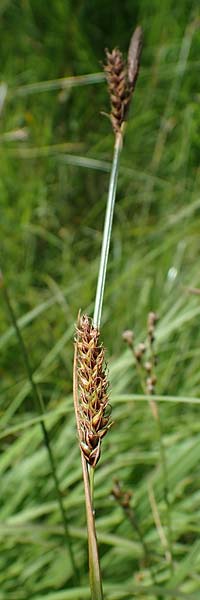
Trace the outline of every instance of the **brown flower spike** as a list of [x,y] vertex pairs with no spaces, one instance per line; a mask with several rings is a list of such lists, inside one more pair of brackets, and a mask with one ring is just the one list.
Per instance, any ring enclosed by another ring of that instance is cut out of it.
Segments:
[[80,446],[85,458],[91,467],[95,467],[100,457],[101,441],[104,436],[112,425],[109,418],[108,393],[108,383],[106,371],[104,364],[105,351],[103,346],[99,342],[100,333],[93,325],[88,316],[82,315],[78,321],[76,342],[77,348],[78,370],[79,400],[78,418],[79,424]]
[[142,30],[139,25],[134,32],[129,47],[127,64],[123,59],[120,49],[116,48],[110,53],[107,49],[106,51],[107,63],[104,67],[109,88],[111,103],[111,112],[110,117],[114,132],[119,133],[122,125],[126,118],[131,99],[135,86],[138,75],[140,63],[140,59],[142,48]]

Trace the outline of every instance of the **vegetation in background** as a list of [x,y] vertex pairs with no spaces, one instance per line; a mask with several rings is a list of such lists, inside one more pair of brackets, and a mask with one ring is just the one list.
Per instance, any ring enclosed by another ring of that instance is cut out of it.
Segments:
[[[200,578],[199,503],[200,475],[199,471],[200,429],[199,421],[200,387],[199,354],[200,350],[199,243],[200,210],[199,133],[200,114],[198,81],[200,46],[198,2],[185,0],[176,4],[170,0],[116,2],[114,7],[103,1],[70,3],[57,0],[48,7],[37,0],[2,0],[0,8],[1,58],[0,114],[1,170],[1,264],[11,300],[44,404],[44,415],[38,416],[19,344],[2,293],[0,306],[1,328],[1,411],[0,430],[1,444],[0,467],[1,476],[0,525],[0,600],[68,600],[89,598],[87,575],[87,535],[85,525],[84,502],[72,402],[72,364],[74,323],[80,306],[92,314],[105,205],[113,140],[106,118],[100,114],[108,104],[106,86],[100,70],[105,48],[117,45],[125,51],[132,31],[138,22],[143,26],[145,43],[139,85],[131,108],[121,164],[102,325],[110,368],[114,428],[104,442],[104,451],[96,476],[95,509],[105,596],[110,600],[140,598],[198,598]],[[156,337],[156,351],[159,355],[156,391],[167,464],[173,540],[174,574],[170,575],[166,552],[167,513],[163,490],[158,431],[139,381],[130,350],[123,345],[122,331],[133,328],[136,342],[145,338],[144,324],[150,309],[159,314]],[[41,431],[43,419],[51,441],[59,482],[81,580],[81,590],[73,587],[73,572],[66,548],[64,531],[49,462]],[[120,501],[111,493],[116,477],[120,484]],[[126,510],[122,510],[123,493],[131,493]],[[100,73],[91,80],[72,78]],[[148,549],[149,560],[145,559],[144,548]]]

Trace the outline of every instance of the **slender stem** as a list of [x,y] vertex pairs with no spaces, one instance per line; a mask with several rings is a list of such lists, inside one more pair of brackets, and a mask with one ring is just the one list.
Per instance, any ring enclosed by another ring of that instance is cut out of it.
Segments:
[[163,490],[167,516],[168,543],[168,548],[170,563],[170,570],[172,576],[174,572],[173,556],[172,535],[171,509],[169,498],[168,472],[168,470],[165,449],[163,439],[162,423],[160,417],[159,410],[157,410],[157,423],[159,439],[160,451],[160,455],[162,468],[163,480]]
[[[89,477],[88,468],[82,450],[81,455],[83,478],[84,483],[85,499],[87,523],[88,535],[88,544],[89,566],[90,587],[91,591],[91,600],[103,600],[102,578],[101,577],[98,549],[95,524],[95,520],[93,508],[91,489],[93,490],[93,483],[94,469],[90,469],[90,479]],[[75,342],[73,377],[73,391],[74,405],[79,441],[81,438],[81,431],[79,415],[78,383],[77,352],[77,346]]]
[[[65,537],[73,571],[74,581],[75,585],[80,580],[76,564],[73,550],[71,537],[69,531],[67,519],[64,507],[58,479],[54,457],[52,450],[48,432],[45,425],[44,421],[41,421],[40,425],[42,430],[45,445],[48,453],[50,465],[59,507],[63,523],[65,533]],[[11,303],[7,288],[6,287],[2,275],[1,276],[1,287],[12,323],[15,330],[24,360],[28,378],[31,386],[35,403],[36,409],[39,415],[45,414],[45,410],[41,394],[34,380],[32,369],[27,350]]]
[[[168,535],[168,551],[170,563],[170,572],[172,576],[174,572],[173,554],[172,533],[171,506],[170,505],[169,495],[168,472],[168,468],[166,454],[163,437],[163,430],[159,407],[152,398],[149,405],[155,410],[151,410],[156,421],[159,441],[160,451],[160,456],[162,473],[163,481],[163,492],[166,508],[167,525]],[[154,350],[154,345],[152,340],[150,340],[150,344],[151,360],[153,366],[152,373],[153,375],[156,362],[156,358]]]
[[169,551],[169,546],[165,531],[162,524],[160,516],[159,511],[154,492],[152,484],[152,482],[149,482],[148,487],[148,495],[153,517],[159,538],[162,546],[164,550],[166,560],[169,564],[170,560]]
[[160,453],[160,457],[161,467],[163,482],[163,492],[166,509],[167,523],[167,528],[168,534],[167,538],[169,563],[171,575],[174,573],[173,555],[172,536],[171,508],[169,498],[168,472],[167,462],[165,448],[163,439],[163,435],[162,424],[160,416],[159,408],[152,397],[150,397],[149,400],[150,407],[157,426],[158,437]]
[[[92,467],[91,466],[89,472],[90,486],[90,490],[92,505],[93,507],[94,495],[94,468]],[[93,511],[94,513],[94,510]]]
[[101,316],[106,274],[110,242],[112,227],[114,209],[115,203],[117,182],[118,176],[120,155],[122,147],[122,132],[120,132],[116,137],[112,167],[110,178],[106,212],[102,244],[100,263],[98,277],[94,310],[93,323],[94,327],[98,329],[100,328]]
[[[144,558],[146,566],[149,568],[150,573],[152,581],[152,583],[156,585],[157,583],[156,575],[155,574],[152,566],[148,547],[145,540],[143,533],[138,522],[133,510],[130,506],[125,507],[121,505],[124,512],[133,528],[134,529],[136,530],[137,534],[143,549]],[[160,597],[157,599],[160,600]]]

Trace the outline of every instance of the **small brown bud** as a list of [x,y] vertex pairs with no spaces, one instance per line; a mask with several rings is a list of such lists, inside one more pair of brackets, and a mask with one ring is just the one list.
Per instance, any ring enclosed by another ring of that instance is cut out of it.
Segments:
[[145,353],[146,349],[146,347],[144,343],[140,343],[137,347],[134,352],[135,357],[138,362],[141,362],[143,354]]
[[151,328],[155,329],[154,328],[157,322],[159,317],[158,316],[155,312],[149,312],[148,317],[147,323],[148,327],[148,332]]
[[126,343],[127,341],[128,345],[132,347],[133,346],[134,334],[132,330],[125,330],[122,334],[122,338]]
[[112,490],[112,495],[113,495],[115,499],[119,501],[121,499],[122,493],[121,486],[119,480],[115,479],[114,482],[114,484]]
[[117,480],[115,480],[114,485],[112,491],[112,493],[116,500],[117,500],[121,507],[125,508],[125,509],[130,507],[130,501],[132,496],[132,492],[128,491],[123,491],[123,490],[119,481]]
[[147,387],[147,391],[149,394],[153,394],[154,392],[154,385],[152,381],[152,380],[151,376],[150,378],[147,378],[146,383]]
[[136,348],[134,352],[135,357],[138,363],[139,362],[140,362],[142,358],[142,354],[140,350],[137,348]]
[[155,374],[154,373],[151,377],[147,378],[146,382],[147,388],[147,390],[149,394],[153,394],[155,390],[155,386],[157,382],[157,378]]
[[121,506],[125,507],[123,508],[128,508],[130,505],[131,496],[132,496],[131,492],[127,491],[128,492],[123,492],[122,495]]
[[138,347],[142,354],[144,354],[146,350],[146,347],[144,343],[142,343],[144,342],[140,343]]
[[149,361],[147,361],[144,365],[145,370],[150,373],[152,369],[152,363]]
[[159,319],[159,318],[158,314],[152,311],[151,311],[148,316],[148,318],[154,325]]

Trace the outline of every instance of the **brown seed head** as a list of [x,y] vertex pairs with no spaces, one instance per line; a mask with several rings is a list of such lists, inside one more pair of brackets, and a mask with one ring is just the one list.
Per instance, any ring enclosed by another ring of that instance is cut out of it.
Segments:
[[142,47],[142,31],[140,27],[137,27],[131,39],[128,54],[128,61],[125,62],[119,49],[115,48],[112,52],[106,51],[107,62],[104,68],[106,75],[110,95],[111,105],[111,112],[110,117],[114,132],[119,133],[122,125],[126,118],[132,95],[136,82],[139,70],[140,59]]
[[139,343],[139,345],[135,348],[134,352],[135,358],[138,362],[141,362],[144,354],[146,351],[146,347],[144,343]]
[[124,122],[126,113],[130,99],[130,93],[129,89],[128,80],[127,67],[122,57],[120,50],[116,48],[110,53],[107,49],[106,51],[107,63],[104,67],[107,79],[109,89],[111,105],[111,112],[110,116],[114,132],[117,133],[120,131],[122,123]]
[[106,369],[104,365],[105,349],[99,342],[100,333],[92,324],[88,316],[84,315],[80,317],[77,328],[77,337],[76,341],[78,354],[78,375],[80,402],[79,405],[79,417],[81,436],[80,445],[86,459],[92,467],[95,467],[100,457],[101,440],[107,432],[112,424],[109,417],[108,392],[108,383]]

